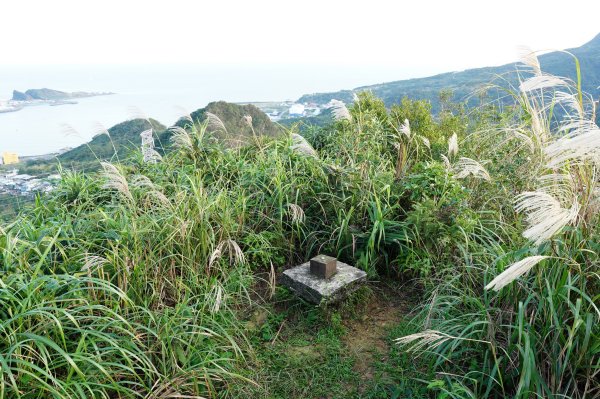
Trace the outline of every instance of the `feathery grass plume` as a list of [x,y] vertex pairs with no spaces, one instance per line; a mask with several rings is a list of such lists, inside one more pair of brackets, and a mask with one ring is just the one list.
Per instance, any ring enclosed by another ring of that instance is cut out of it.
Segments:
[[403,346],[411,345],[410,346],[407,351],[414,351],[421,352],[423,349],[430,350],[434,349],[449,340],[455,339],[456,338],[440,331],[428,329],[424,331],[412,334],[395,339],[396,344]]
[[458,147],[458,143],[457,134],[453,132],[453,135],[449,138],[448,143],[448,158],[457,155],[459,149]]
[[157,188],[154,184],[147,176],[139,174],[137,174],[132,177],[130,182],[130,186],[137,187],[145,187],[151,190],[155,190]]
[[244,115],[246,116],[243,116],[243,120],[249,127],[253,127],[252,123],[253,121],[252,116],[248,115]]
[[486,169],[478,161],[465,157],[461,157],[458,161],[454,166],[455,177],[459,179],[464,178],[470,175],[474,177],[483,179],[489,181],[492,179]]
[[345,104],[341,101],[337,100],[331,100],[330,102],[331,106],[330,106],[335,121],[340,121],[345,120],[352,121],[352,116],[349,111]]
[[408,138],[412,137],[411,136],[411,133],[410,124],[408,119],[405,119],[404,123],[400,125],[400,132],[401,132]]
[[120,172],[116,166],[110,163],[106,162],[100,162],[103,169],[103,173],[102,174],[105,181],[103,188],[108,189],[115,190],[128,200],[133,202],[133,197],[128,184],[127,180],[124,175]]
[[310,156],[311,157],[318,158],[318,154],[314,149],[303,136],[292,132],[291,136],[292,140],[292,145],[289,147],[292,151],[302,155]]
[[222,254],[221,250],[217,247],[211,254],[208,261],[208,269],[211,269],[214,263],[215,262],[219,260],[221,258]]
[[421,135],[417,135],[418,139],[419,137],[420,139],[425,146],[430,149],[431,147],[430,141],[426,137]]
[[178,121],[182,120],[190,123],[193,124],[193,120],[191,115],[187,110],[187,109],[181,106],[174,106],[175,110],[177,111]]
[[275,268],[272,261],[270,261],[269,278],[268,282],[269,290],[269,299],[270,299],[275,295],[277,286],[277,274],[275,270]]
[[303,223],[305,219],[305,214],[303,210],[299,205],[291,203],[289,203],[285,206],[289,209],[288,210],[292,223]]
[[451,163],[447,156],[446,156],[442,154],[439,156],[441,157],[445,167],[448,170],[450,170],[452,166],[451,167]]
[[568,86],[568,84],[565,80],[555,76],[551,75],[537,75],[527,79],[521,83],[519,87],[520,91],[524,93],[540,89],[562,86]]
[[225,253],[229,253],[229,258],[230,264],[236,265],[245,263],[245,257],[242,250],[234,240],[228,239],[227,240],[221,241],[211,255],[208,264],[209,268],[212,267],[213,263],[217,260],[221,258]]
[[566,124],[562,129],[569,132],[544,148],[544,152],[548,159],[547,167],[552,168],[561,166],[567,162],[575,162],[579,163],[585,160],[589,159],[597,161],[600,157],[600,129],[593,121],[587,120],[581,120]]
[[63,133],[65,137],[75,137],[82,138],[82,136],[74,127],[69,124],[65,123],[61,124],[61,130]]
[[539,110],[536,105],[534,105],[527,103],[525,106],[529,114],[530,118],[531,130],[538,143],[541,145],[547,143],[551,136],[548,124],[545,121],[541,114],[542,114],[543,110]]
[[170,140],[175,148],[180,149],[193,150],[193,144],[192,139],[189,133],[184,129],[178,126],[172,126],[168,129],[171,133]]
[[172,204],[170,200],[165,195],[158,186],[153,183],[148,177],[143,175],[137,174],[132,177],[130,183],[131,187],[141,188],[145,188],[147,189],[145,193],[147,198],[159,200],[158,201],[159,204],[164,205],[168,208],[172,208]]
[[106,135],[110,138],[110,134],[108,130],[102,123],[98,122],[94,122],[92,126],[93,132],[93,137],[101,136],[102,135]]
[[[580,103],[577,94],[569,93],[561,91],[556,91],[554,94],[554,100],[558,103],[564,106],[568,114],[569,111],[576,111],[578,119],[583,119],[585,115],[585,111],[583,108],[583,104]],[[591,119],[594,120],[594,118]]]
[[532,138],[528,135],[523,132],[523,130],[519,129],[507,129],[504,131],[510,130],[513,136],[525,143],[525,144],[532,154],[535,152],[535,144]]
[[147,116],[139,107],[131,105],[131,106],[126,107],[129,114],[129,120],[141,119],[146,121],[150,124],[151,124],[149,119]]
[[551,258],[548,256],[541,256],[537,255],[525,258],[515,263],[510,266],[497,276],[488,284],[485,287],[486,290],[490,290],[498,291],[510,284],[515,280],[526,273],[532,268],[544,259]]
[[527,46],[519,46],[517,49],[519,56],[520,61],[531,68],[532,68],[533,72],[538,76],[542,75],[541,67],[536,53],[532,49]]
[[214,313],[218,313],[221,308],[222,305],[224,300],[223,288],[219,282],[216,282],[212,288],[211,293],[212,298],[212,302],[210,305],[210,312],[214,314]]
[[528,224],[528,229],[523,232],[523,236],[533,241],[537,246],[549,239],[567,225],[575,221],[579,211],[579,204],[576,197],[574,198],[570,209],[563,208],[560,202],[553,196],[545,192],[539,191],[530,191],[519,194],[516,198],[516,202],[515,211],[526,213],[526,220]]
[[158,200],[158,203],[165,206],[166,208],[171,209],[173,208],[173,205],[169,199],[162,191],[158,190],[151,190],[147,192],[147,194],[148,198],[153,199],[151,198]]
[[216,115],[210,112],[206,112],[205,115],[207,119],[207,125],[209,129],[212,129],[212,131],[221,131],[226,134],[228,134],[228,132],[222,120]]
[[109,262],[105,258],[95,255],[91,255],[87,252],[85,255],[85,260],[84,264],[81,268],[81,270],[86,272],[91,273],[95,272],[103,267],[103,266]]
[[538,178],[539,184],[537,190],[546,193],[555,197],[559,202],[564,203],[570,202],[576,195],[575,181],[572,175],[567,173],[553,173],[544,175]]

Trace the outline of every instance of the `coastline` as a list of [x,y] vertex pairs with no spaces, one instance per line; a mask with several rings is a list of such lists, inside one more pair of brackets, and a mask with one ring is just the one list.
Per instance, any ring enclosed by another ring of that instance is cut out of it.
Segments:
[[63,98],[49,99],[16,100],[13,99],[7,100],[5,106],[0,107],[0,114],[21,111],[24,107],[48,105],[51,106],[70,105],[79,104],[75,99],[96,97],[101,96],[115,95],[117,93],[111,92],[88,93],[82,92],[76,92],[74,93],[68,93],[68,95]]

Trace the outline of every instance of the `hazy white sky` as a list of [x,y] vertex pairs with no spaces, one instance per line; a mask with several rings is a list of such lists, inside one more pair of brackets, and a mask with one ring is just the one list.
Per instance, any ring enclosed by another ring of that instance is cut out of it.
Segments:
[[229,0],[195,1],[173,0],[99,0],[95,1],[47,0],[3,0],[0,9],[0,65],[21,64],[132,64],[155,63],[248,64],[324,64],[399,67],[416,71],[442,71],[501,64],[515,60],[516,46],[526,44],[536,50],[577,47],[600,33],[600,1],[589,0],[565,1],[504,0],[500,1],[364,0],[360,1],[298,0],[235,1]]

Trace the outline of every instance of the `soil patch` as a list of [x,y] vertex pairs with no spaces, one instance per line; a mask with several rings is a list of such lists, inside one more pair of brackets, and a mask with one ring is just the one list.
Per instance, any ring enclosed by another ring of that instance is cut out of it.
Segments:
[[[343,323],[347,330],[342,339],[347,348],[356,359],[354,369],[360,376],[362,382],[372,380],[374,371],[374,364],[375,360],[386,361],[390,350],[389,331],[405,318],[410,317],[410,312],[414,310],[415,303],[420,294],[412,290],[393,283],[370,283],[369,287],[373,290],[373,294],[358,317],[345,319]],[[359,390],[366,385],[361,383]]]

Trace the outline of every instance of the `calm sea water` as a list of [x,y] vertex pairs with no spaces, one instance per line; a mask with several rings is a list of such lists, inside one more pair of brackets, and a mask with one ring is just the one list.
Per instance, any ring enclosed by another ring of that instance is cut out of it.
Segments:
[[[78,99],[76,105],[50,106],[46,105],[26,107],[18,112],[0,113],[0,151],[13,151],[21,155],[35,155],[49,153],[68,146],[73,147],[88,141],[94,134],[94,124],[100,123],[108,128],[131,117],[131,106],[136,107],[148,116],[154,118],[166,125],[174,123],[181,114],[179,106],[190,112],[202,107],[211,101],[222,100],[234,102],[253,101],[274,101],[296,99],[302,94],[351,88],[362,85],[400,79],[416,74],[394,68],[383,68],[289,67],[242,67],[168,66],[155,65],[151,66],[100,66],[0,67],[0,99],[11,99],[13,89],[22,91],[32,88],[48,88],[65,91],[115,92],[115,95]],[[79,137],[64,134],[63,124],[69,124],[79,132]]]

